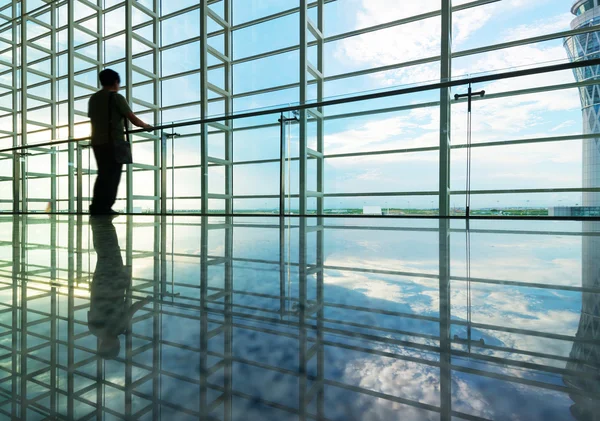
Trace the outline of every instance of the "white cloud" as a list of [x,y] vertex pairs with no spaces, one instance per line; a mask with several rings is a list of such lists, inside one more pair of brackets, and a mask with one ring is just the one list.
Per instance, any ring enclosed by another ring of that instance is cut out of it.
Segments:
[[370,121],[368,121],[360,126],[339,132],[325,135],[325,142],[328,154],[337,153],[353,152],[359,150],[373,150],[380,149],[383,144],[389,143],[400,138],[405,138],[407,133],[412,132],[419,126],[415,120],[411,119],[411,115],[407,115]]
[[[335,53],[337,60],[350,67],[370,68],[406,62],[423,58],[440,56],[440,18],[436,17],[344,39],[339,45]],[[567,56],[562,46],[550,47],[543,45],[526,46],[491,52],[484,55],[469,57],[467,65],[462,70],[460,65],[454,69],[453,75],[472,74],[485,71],[498,70],[534,65],[557,60],[566,60]],[[499,17],[525,11],[537,5],[540,1],[526,2],[519,0],[507,1],[471,8],[453,14],[453,50],[460,50],[462,45],[481,35],[480,30],[489,28]],[[355,17],[355,29],[363,28],[405,17],[413,16],[432,10],[439,10],[439,2],[431,0],[421,1],[409,0],[392,4],[385,0],[364,0],[354,2],[353,6],[357,11]],[[497,41],[489,36],[484,37],[484,43],[476,42],[477,46],[555,32],[566,29],[571,18],[569,12],[527,24],[521,25],[499,32],[500,37]],[[439,71],[437,63],[393,70],[373,75],[373,80],[381,87],[431,81],[439,78]],[[459,63],[466,59],[457,59]]]
[[[347,65],[363,68],[382,66],[431,57],[439,56],[441,45],[441,33],[440,16],[418,21],[345,39],[341,42],[335,54],[336,58]],[[357,10],[355,28],[357,29],[412,16],[439,9],[440,5],[439,1],[429,0],[422,1],[410,0],[394,3],[384,0],[362,0],[354,6]],[[492,16],[494,8],[479,7],[470,9],[464,13],[455,13],[453,24],[453,48],[459,47],[488,22]],[[435,63],[398,69],[375,75],[379,86],[387,86],[439,80],[439,65]]]
[[460,45],[469,39],[475,32],[484,27],[492,17],[489,8],[481,7],[470,8],[465,13],[455,13],[453,16],[453,47],[460,47]]
[[[560,122],[561,115],[548,112],[578,111],[580,107],[578,90],[570,89],[478,101],[474,106],[473,139],[477,142],[543,137],[558,134],[575,134],[581,132],[571,113],[568,120]],[[436,18],[345,39],[337,52],[338,58],[365,68],[409,61],[418,58],[439,55],[440,27]],[[540,165],[579,164],[581,155],[579,144],[575,147],[560,142],[542,145],[521,145],[516,147],[479,150],[474,153],[481,169],[479,179],[491,178],[503,179],[507,185],[513,181],[526,180],[531,184],[556,182],[561,185],[575,186],[580,184],[580,171],[570,171],[566,178],[562,172],[555,177],[549,176],[549,171],[539,172]],[[326,136],[326,153],[336,153],[403,148],[438,145],[439,111],[436,107],[416,110],[405,116],[370,122],[358,127]],[[559,41],[550,45],[542,44],[519,46],[454,60],[453,76],[529,67],[568,58]],[[454,47],[472,39],[487,22],[508,13],[535,7],[541,1],[527,2],[512,0],[458,12],[454,17]],[[360,28],[392,20],[400,16],[408,16],[439,8],[438,2],[406,2],[392,6],[388,2],[370,1],[357,2],[356,27]],[[573,82],[573,75],[569,70],[564,72],[497,81],[480,86],[490,95]],[[412,68],[400,69],[373,75],[372,80],[379,86],[397,85],[439,78],[438,64],[426,64]],[[528,25],[522,25],[499,33],[501,38],[530,35],[560,30],[569,17],[566,13]],[[364,158],[363,165],[392,165],[400,160],[437,160],[433,154],[410,154],[413,156],[388,155]],[[466,130],[466,104],[453,106],[452,125],[453,143],[463,143]],[[454,151],[453,155],[458,163],[464,164],[463,151]],[[333,162],[334,167],[357,165],[357,161]]]
[[571,13],[567,12],[547,19],[539,19],[529,24],[520,25],[507,31],[504,36],[504,41],[510,41],[529,38],[568,29],[573,17]]
[[375,169],[368,169],[357,177],[358,179],[365,180],[378,180],[381,178],[382,174],[381,170]]
[[[433,56],[439,54],[441,36],[439,18],[432,18],[410,23],[345,39],[341,41],[335,54],[336,59],[347,65],[356,65],[360,68],[382,66]],[[417,15],[425,11],[439,9],[439,2],[431,0],[420,1],[416,0],[407,0],[396,3],[392,3],[386,0],[364,0],[354,3],[357,11],[355,28],[363,28],[405,17]],[[383,85],[398,84],[398,79],[411,72],[411,69],[400,69],[380,77]],[[440,76],[434,71],[426,67],[425,73],[420,76],[419,81],[432,80]]]
[[551,129],[552,132],[555,132],[561,130],[561,129],[571,127],[577,123],[575,120],[568,120],[558,125]]
[[[466,59],[454,60],[458,63],[453,70],[454,77],[469,75],[473,76],[482,73],[505,71],[537,67],[541,65],[558,61],[566,61],[568,57],[566,51],[562,46],[538,44],[532,44],[492,51],[482,54],[467,57]],[[572,82],[573,78],[571,72],[559,72],[551,74],[536,75],[533,81],[536,85],[542,82],[550,80],[559,83]],[[501,80],[502,83],[511,83],[525,78]],[[546,78],[539,81],[536,79],[540,77]],[[531,83],[526,86],[531,87]]]

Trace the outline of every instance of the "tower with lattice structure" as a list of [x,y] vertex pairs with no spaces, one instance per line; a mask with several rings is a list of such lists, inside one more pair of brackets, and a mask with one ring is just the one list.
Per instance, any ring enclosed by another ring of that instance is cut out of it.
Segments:
[[[583,134],[591,134],[600,133],[600,66],[589,66],[575,69],[574,70],[575,77],[578,82],[586,82],[598,80],[599,84],[590,84],[579,88],[582,110]],[[600,58],[600,31],[591,31],[565,38],[564,45],[572,62],[590,59]],[[584,139],[582,162],[583,188],[600,188],[600,136],[597,138]],[[573,5],[571,10],[575,17],[571,23],[571,29],[577,29],[592,26],[600,25],[600,0],[577,0]],[[582,204],[585,207],[600,207],[600,192],[584,192]]]

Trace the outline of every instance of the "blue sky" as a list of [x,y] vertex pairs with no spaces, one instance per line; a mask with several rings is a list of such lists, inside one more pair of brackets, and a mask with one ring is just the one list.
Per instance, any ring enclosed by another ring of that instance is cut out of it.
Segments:
[[[474,150],[473,189],[576,187],[581,185],[581,146],[579,142],[478,149]],[[581,119],[577,91],[571,90],[491,100],[474,105],[473,142],[496,141],[581,133]],[[566,30],[571,19],[569,2],[554,2],[507,0],[458,12],[454,16],[454,51],[461,51],[517,39]],[[329,43],[326,47],[325,72],[327,76],[439,55],[439,17]],[[336,153],[435,146],[438,141],[438,107],[429,107],[361,118],[330,121],[326,123],[325,150],[327,154]],[[432,191],[437,189],[437,152],[428,152],[375,157],[327,160],[326,192]],[[327,4],[325,10],[325,35],[329,36],[438,9],[439,1],[402,2],[346,0]],[[567,59],[561,39],[455,59],[453,63],[453,76],[502,71]],[[238,65],[234,68],[234,91],[238,93],[298,81],[298,53],[292,52]],[[326,96],[344,95],[436,80],[439,76],[439,66],[433,63],[326,83]],[[298,44],[297,14],[234,33],[234,55],[236,59]],[[241,159],[277,157],[277,128],[271,130],[235,134],[235,154]],[[580,202],[579,195],[545,194],[525,197],[509,196],[487,197],[479,196],[473,199],[476,206],[574,204]],[[245,175],[235,182],[236,193],[243,194],[277,193],[276,184],[265,184],[265,180],[275,180],[276,166],[235,170]],[[490,94],[573,81],[571,71],[488,84],[474,88],[484,88]],[[233,107],[237,111],[297,102],[298,90],[290,90],[238,99]],[[416,104],[436,100],[437,93],[431,92],[404,98],[393,98],[365,104],[354,104],[325,111],[329,115],[377,107]],[[253,17],[282,10],[288,6],[278,2],[237,2],[233,7],[245,5],[251,12],[238,9],[234,15]],[[466,106],[457,104],[453,108],[452,143],[465,143]],[[464,150],[453,151],[452,184],[454,190],[464,189],[465,169]],[[433,198],[407,198],[367,199],[373,204],[390,203],[394,206],[428,206]],[[331,207],[363,205],[363,198],[328,202]],[[195,65],[194,54],[166,66]],[[196,90],[186,89],[185,98],[191,100],[199,98]],[[198,79],[193,76],[179,81],[192,88]],[[168,100],[181,101],[181,90],[173,91]],[[192,159],[184,150],[176,153],[186,162]],[[215,179],[210,183],[215,192],[220,188],[221,180]],[[292,138],[292,148],[297,148],[297,139]],[[164,119],[173,118],[170,112]]]

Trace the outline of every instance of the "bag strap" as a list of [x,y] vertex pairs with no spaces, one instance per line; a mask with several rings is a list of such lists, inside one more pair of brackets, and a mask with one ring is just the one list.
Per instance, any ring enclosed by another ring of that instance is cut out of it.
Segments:
[[110,93],[109,91],[108,109],[109,129],[109,140],[113,143],[115,143],[115,140],[113,138],[113,128],[112,111],[112,107],[113,97],[114,93],[111,91]]
[[[110,131],[109,136],[112,142],[115,143],[115,139],[111,139],[114,133],[113,121],[112,116],[113,116],[112,111],[112,104],[114,101],[114,97],[115,93],[111,91],[109,94],[108,108],[109,122],[109,129]],[[129,144],[130,138],[129,139],[129,134],[125,129],[126,140]]]

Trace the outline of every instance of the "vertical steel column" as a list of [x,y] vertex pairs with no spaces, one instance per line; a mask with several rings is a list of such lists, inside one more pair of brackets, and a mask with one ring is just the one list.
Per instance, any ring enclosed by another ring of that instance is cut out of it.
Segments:
[[[99,9],[96,14],[97,24],[97,32],[99,36],[98,40],[97,49],[97,57],[98,61],[97,70],[98,73],[103,70],[104,56],[104,35],[105,37],[104,28],[104,19],[103,6],[104,0],[97,0],[94,2],[99,4]],[[99,79],[97,77],[97,84],[98,88],[101,88]]]
[[441,421],[450,421],[451,417],[451,354],[450,322],[451,320],[450,285],[450,219],[444,218],[439,220],[439,306],[440,324],[439,328],[440,334],[440,395]]
[[[52,147],[51,150],[51,184],[50,207],[50,212],[57,212],[58,208],[57,183],[57,156],[58,150],[56,147]],[[54,132],[52,136],[54,138],[56,138],[55,131],[56,133],[55,127],[57,126],[53,126],[52,132]],[[53,117],[52,121],[56,121]]]
[[[215,11],[208,7],[208,2],[202,2],[203,9],[201,28],[205,29],[201,33],[202,41],[201,50],[202,60],[201,75],[202,98],[201,98],[203,118],[207,117],[209,91],[223,98],[225,113],[229,114],[233,111],[232,102],[232,56],[231,28],[232,17],[230,0],[223,0],[223,17]],[[233,120],[224,119],[223,123],[215,122],[203,126],[201,135],[204,143],[208,145],[208,131],[205,136],[204,133],[208,127],[215,129],[212,133],[223,133],[224,139],[225,159],[210,156],[208,148],[205,154],[206,163],[214,163],[224,167],[225,177],[224,194],[216,193],[202,192],[202,197],[206,199],[205,206],[208,213],[209,199],[225,200],[225,214],[232,214],[233,208],[233,136],[232,132],[233,126]],[[222,63],[224,76],[223,88],[209,82],[207,74],[209,57],[215,58]],[[224,48],[222,52],[218,49],[208,45],[208,28],[207,23],[209,18],[223,29]],[[209,168],[201,171],[208,187]],[[201,164],[203,168],[205,164]]]
[[[28,126],[27,122],[28,118],[27,100],[28,96],[27,76],[28,70],[27,37],[27,0],[21,0],[21,25],[20,29],[21,41],[21,72],[20,76],[21,92],[21,145],[27,145],[27,138]],[[21,186],[20,184],[22,204],[21,202],[21,210],[26,213],[28,209],[28,201],[27,180],[26,176],[27,170],[27,158],[23,154],[24,158],[21,162]]]
[[83,211],[83,149],[80,145],[75,145],[76,161],[77,190],[77,213],[82,215]]
[[[160,138],[155,138],[154,145],[154,164],[156,168],[154,175],[154,194],[157,198],[155,202],[154,210],[155,214],[162,213],[166,213],[166,171],[163,174],[163,164],[166,170],[166,162],[162,161],[166,156],[166,151],[162,152],[166,144],[163,139],[164,135],[161,131]],[[153,21],[154,28],[153,41],[157,47],[154,51],[154,74],[158,77],[153,81],[154,95],[154,102],[157,106],[154,110],[154,125],[157,125],[161,120],[161,114],[160,110],[161,100],[161,88],[160,90],[161,81],[160,77],[161,73],[161,54],[160,49],[161,45],[160,14],[160,0],[154,0],[153,5],[153,10],[155,14]],[[165,179],[164,184],[165,189],[163,191],[163,175]],[[163,195],[165,200],[163,203]]]
[[[133,86],[132,57],[133,54],[132,49],[132,0],[126,0],[125,5],[125,31],[126,53],[126,59],[125,63],[126,71],[126,99],[131,105],[133,97],[132,84]],[[126,213],[132,213],[133,209],[133,173],[131,165],[126,165]]]
[[[224,54],[229,60],[224,63],[225,82],[224,86],[226,92],[230,94],[225,99],[225,111],[226,115],[230,115],[233,111],[233,73],[232,69],[233,53],[233,41],[232,33],[233,19],[232,0],[223,0],[224,4],[224,18],[228,25],[224,30]],[[229,215],[233,213],[233,185],[234,181],[233,174],[233,130],[234,120],[227,120],[223,123],[230,129],[225,131],[225,159],[228,163],[225,168],[225,180],[226,184],[225,189],[226,200],[225,209],[225,213]]]
[[[281,112],[279,121],[280,127],[280,168],[279,203],[279,214],[282,218],[285,214],[285,196],[286,190],[285,186],[286,176],[286,162],[287,150],[286,133],[285,131],[287,126],[285,114]],[[280,222],[282,226],[284,223],[283,218]]]
[[[99,9],[96,15],[97,17],[97,32],[99,35],[97,47],[97,52],[98,64],[97,71],[98,75],[103,69],[105,52],[104,45],[104,35],[105,37],[104,28],[104,20],[105,22],[103,10],[104,0],[96,0],[99,6]],[[99,80],[100,79],[96,77],[98,90],[102,88]],[[90,146],[87,150],[89,154],[94,154]],[[93,192],[88,190],[88,196],[92,196]],[[88,177],[91,177],[91,173],[92,172],[88,171]],[[91,184],[92,189],[94,184]],[[89,171],[89,165],[88,168]]]
[[[167,182],[167,136],[165,132],[161,130],[160,147],[160,212],[163,216],[167,214],[167,197],[168,193]],[[172,177],[174,177],[174,169],[172,172]]]
[[[208,41],[207,37],[208,31],[208,21],[207,23],[208,6],[207,1],[202,1],[200,9],[200,35],[201,39],[200,46],[200,62],[201,66],[200,73],[201,99],[201,107],[200,114],[202,121],[207,117],[208,109]],[[208,193],[208,125],[202,122],[200,135],[201,143],[201,211],[202,215],[207,215],[209,210]]]
[[[316,198],[317,204],[317,214],[323,214],[324,157],[323,152],[324,119],[322,106],[301,111],[300,124],[300,201],[301,215],[306,215],[308,198]],[[307,1],[303,2],[300,10],[301,28],[300,57],[301,66],[300,85],[300,103],[304,103],[308,100],[307,96],[308,74],[313,77],[317,86],[317,101],[322,101],[324,94],[324,59],[323,55],[324,39],[323,31],[324,19],[324,1],[320,0],[316,3],[318,22],[314,22],[308,18]],[[306,186],[308,181],[307,164],[309,159],[317,159],[316,191],[308,191]],[[315,122],[317,131],[316,151],[307,147],[307,128],[309,115],[312,117],[311,122]],[[307,56],[308,42],[307,36],[309,32],[315,37],[317,46],[317,64],[311,63]]]
[[15,151],[13,154],[13,213],[21,213],[21,187],[21,153]]
[[[51,99],[52,103],[51,108],[51,121],[52,125],[51,134],[52,139],[57,139],[57,134],[56,125],[58,113],[57,112],[57,84],[56,73],[57,69],[56,52],[56,29],[57,25],[56,18],[56,3],[52,2],[50,6],[51,36],[50,44],[51,43]],[[57,157],[58,149],[54,147],[51,150],[51,186],[50,209],[51,212],[55,212],[58,210],[57,195]]]
[[[440,91],[440,137],[439,168],[439,216],[444,217],[449,216],[450,212],[450,166],[451,162],[450,158],[451,154],[451,88],[442,88]],[[441,0],[441,50],[440,73],[441,81],[448,81],[451,77],[452,45],[452,0]]]
[[[77,280],[81,279],[83,274],[83,261],[84,257],[82,252],[83,248],[83,229],[76,229],[76,265],[75,269],[76,273],[75,278]],[[74,223],[78,227],[82,227],[83,221],[83,215],[78,214]]]
[[[67,5],[69,26],[67,24],[68,42],[68,50],[67,54],[68,66],[68,138],[72,140],[75,136],[75,123],[74,119],[75,115],[74,92],[75,85],[74,66],[74,28],[72,23],[75,15],[74,10],[75,6],[73,1],[69,1]],[[77,190],[77,211],[81,212],[80,198],[81,185],[82,175],[79,167],[77,171],[77,181],[75,177],[75,153],[76,155],[75,143],[68,143],[68,210],[71,214],[76,211],[75,195]],[[79,148],[77,148],[77,153],[79,157]],[[81,161],[78,159],[78,166]]]
[[[301,109],[299,117],[299,215],[306,215],[307,207],[307,113],[306,109]],[[307,55],[307,51],[308,47],[307,38],[308,16],[307,5],[308,0],[300,0],[300,11],[299,15],[300,19],[300,37],[299,52],[300,56],[299,79],[299,91],[300,89],[299,100],[300,104],[305,104],[307,99],[307,68],[308,64]]]
[[[15,147],[19,146],[18,129],[18,111],[20,108],[19,93],[17,88],[18,70],[18,52],[17,48],[19,44],[18,41],[19,35],[18,28],[18,24],[12,25],[12,39],[13,43],[12,54],[12,82],[13,86],[12,91],[12,104],[13,108],[12,119],[12,123],[13,139],[12,146]],[[20,154],[17,152],[13,152],[13,213],[19,213],[21,209],[20,202],[21,191],[20,186]],[[12,19],[17,22],[18,17],[16,4],[12,6]],[[22,20],[19,24],[23,25]]]
[[[316,157],[317,161],[317,215],[322,215],[324,211],[324,155],[324,107],[319,107],[316,114],[317,122],[317,151],[319,156]],[[317,21],[318,30],[316,35],[317,41],[317,76],[317,101],[324,101],[324,0],[318,0],[318,23]]]

